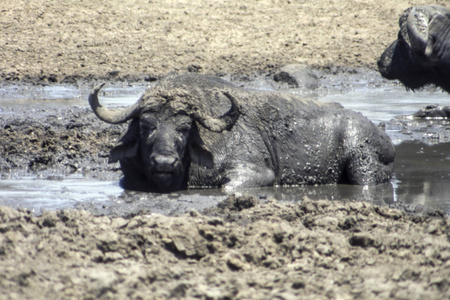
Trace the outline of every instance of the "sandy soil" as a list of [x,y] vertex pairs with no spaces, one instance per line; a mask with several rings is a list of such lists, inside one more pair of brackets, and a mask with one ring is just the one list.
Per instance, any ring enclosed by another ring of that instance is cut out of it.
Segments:
[[[125,217],[95,216],[84,210],[48,212],[41,216],[5,207],[0,208],[0,299],[157,299],[176,298],[228,299],[450,299],[450,219],[438,211],[418,214],[357,202],[312,201],[306,198],[300,203],[261,202],[256,198],[232,196],[214,208],[177,217],[148,214],[141,214]],[[86,1],[17,1],[1,3],[0,79],[4,84],[26,82],[39,84],[88,82],[98,80],[152,81],[168,73],[185,71],[244,76],[272,73],[284,65],[300,62],[323,70],[341,66],[376,68],[376,59],[396,36],[398,16],[404,9],[420,1],[389,0],[249,1],[167,1],[158,0]],[[66,171],[85,169],[115,174],[114,166],[106,165],[108,150],[121,131],[120,127],[108,127],[82,109],[33,113],[2,121],[0,131],[0,175],[11,169],[31,169],[60,168]],[[427,2],[446,5],[444,0]]]
[[[376,60],[386,47],[396,38],[398,17],[403,10],[422,1],[390,0],[329,0],[307,1],[272,0],[250,1],[215,1],[195,0],[183,1],[143,0],[82,1],[72,0],[58,2],[47,0],[26,1],[18,0],[2,3],[0,13],[0,24],[2,31],[0,38],[0,78],[4,80],[28,80],[73,82],[80,78],[100,78],[133,80],[140,79],[152,80],[169,72],[188,71],[199,71],[213,75],[228,74],[250,75],[256,72],[268,72],[288,64],[299,63],[322,67],[335,65],[376,67]],[[433,0],[426,3],[446,5],[446,0]]]

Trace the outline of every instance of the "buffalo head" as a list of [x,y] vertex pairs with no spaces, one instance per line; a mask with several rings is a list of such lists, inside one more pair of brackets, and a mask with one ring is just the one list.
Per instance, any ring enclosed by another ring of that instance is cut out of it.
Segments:
[[123,184],[125,188],[137,189],[162,192],[168,192],[186,188],[189,165],[193,162],[211,169],[213,165],[212,155],[203,142],[199,134],[197,124],[213,132],[220,132],[231,129],[240,115],[240,108],[235,98],[227,92],[217,92],[225,96],[231,103],[231,109],[221,117],[216,117],[206,114],[199,106],[207,104],[207,99],[198,99],[190,93],[182,89],[166,90],[162,88],[156,88],[146,91],[142,97],[134,104],[128,107],[115,110],[101,106],[98,99],[98,92],[105,84],[101,84],[93,89],[89,97],[90,106],[98,118],[108,123],[117,124],[132,120],[127,130],[122,136],[119,142],[110,152],[110,162],[120,161],[124,177]]
[[412,7],[404,11],[399,20],[399,24],[400,28],[397,39],[385,50],[378,61],[378,67],[382,76],[390,80],[395,79],[400,80],[405,87],[412,90],[419,89],[428,85],[436,85],[449,92],[450,92],[450,11],[440,6],[430,5],[431,6]]

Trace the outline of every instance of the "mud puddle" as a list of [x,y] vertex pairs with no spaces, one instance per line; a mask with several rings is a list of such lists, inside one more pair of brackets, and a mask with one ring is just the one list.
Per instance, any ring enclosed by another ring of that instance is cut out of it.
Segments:
[[[45,178],[39,178],[35,176],[27,176],[0,180],[0,205],[28,208],[38,215],[41,211],[76,207],[89,210],[99,215],[132,215],[143,211],[168,215],[181,215],[193,209],[198,211],[215,206],[226,198],[227,194],[219,189],[194,190],[168,194],[159,194],[125,191],[120,187],[118,180],[104,180],[80,174],[74,174],[67,176],[52,176]],[[272,198],[282,201],[291,202],[300,202],[305,196],[314,200],[326,199],[333,200],[349,200],[364,201],[379,205],[398,205],[407,206],[413,211],[419,212],[425,209],[438,209],[450,213],[450,188],[448,184],[450,177],[450,143],[431,145],[415,142],[405,142],[397,146],[397,160],[393,178],[390,183],[375,186],[337,185],[304,186],[292,187],[271,187],[237,190],[237,194],[257,196],[261,201]]]
[[46,178],[39,178],[36,176],[26,176],[13,179],[0,180],[0,206],[4,205],[14,207],[21,207],[30,209],[39,214],[46,210],[51,210],[68,208],[73,207],[79,203],[84,203],[95,202],[99,204],[104,203],[121,194],[123,190],[117,181],[109,181],[90,178],[81,174],[73,174],[68,176],[50,176]]
[[[91,89],[95,84],[90,85],[75,86],[65,85],[40,86],[32,85],[6,85],[0,88],[0,106],[5,107],[20,108],[26,105],[37,106],[59,107],[84,106],[88,105],[87,99]],[[126,85],[110,84],[105,87],[100,94],[102,98],[102,104],[114,106],[127,105],[137,100],[140,94],[145,90],[146,86],[142,85]],[[2,112],[0,107],[0,114]]]
[[[344,185],[332,185],[289,187],[275,187],[238,191],[238,193],[254,195],[263,200],[271,198],[292,202],[301,201],[305,195],[311,199],[361,200],[383,205],[403,203],[416,208],[438,208],[450,213],[450,187],[447,183],[450,176],[450,143],[444,139],[415,137],[411,134],[400,133],[398,126],[391,122],[400,116],[409,115],[429,104],[445,104],[449,95],[436,91],[407,92],[403,87],[392,85],[379,86],[371,84],[369,80],[354,79],[346,82],[345,86],[328,82],[314,90],[289,89],[289,91],[329,102],[333,101],[341,103],[345,107],[358,111],[376,123],[387,122],[386,130],[396,144],[397,152],[395,174],[390,183],[374,187],[367,187]],[[37,213],[48,210],[76,207],[88,209],[99,214],[109,214],[126,215],[144,211],[173,215],[181,214],[192,209],[201,210],[215,205],[227,197],[221,190],[186,191],[174,194],[164,195],[123,191],[119,186],[118,180],[103,180],[91,177],[87,174],[76,173],[68,176],[62,175],[45,177],[27,176],[3,177],[0,181],[0,205],[5,205],[30,209]],[[91,86],[10,86],[0,88],[0,117],[5,114],[13,114],[25,107],[38,109],[53,108],[88,107],[87,98]],[[103,104],[110,106],[118,106],[133,103],[145,89],[145,85],[107,85],[101,96]],[[270,90],[276,88],[268,79],[260,78],[243,84],[249,88]],[[442,123],[432,125],[444,130],[448,124]],[[430,124],[421,124],[426,130]]]

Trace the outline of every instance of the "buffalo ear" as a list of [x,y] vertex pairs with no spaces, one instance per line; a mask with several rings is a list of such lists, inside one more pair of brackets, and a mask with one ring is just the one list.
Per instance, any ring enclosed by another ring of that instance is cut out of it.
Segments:
[[109,159],[109,163],[115,162],[121,159],[128,158],[136,157],[138,155],[139,145],[138,138],[139,140],[139,119],[135,118],[130,123],[127,130],[122,135],[117,145],[111,149]]
[[190,146],[190,153],[191,161],[196,163],[209,169],[212,169],[214,166],[213,156],[209,150],[208,150],[204,147],[198,145],[192,144]]
[[212,154],[203,141],[199,135],[198,128],[194,121],[191,130],[191,136],[189,146],[189,151],[190,157],[192,162],[210,169],[214,168],[214,159]]

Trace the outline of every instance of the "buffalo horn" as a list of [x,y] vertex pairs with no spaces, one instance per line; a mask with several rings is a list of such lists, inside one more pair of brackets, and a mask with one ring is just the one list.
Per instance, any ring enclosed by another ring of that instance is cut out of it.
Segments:
[[231,104],[231,108],[226,114],[219,118],[215,118],[210,116],[206,116],[202,114],[195,108],[191,114],[191,117],[198,122],[204,127],[214,132],[221,132],[225,130],[230,130],[238,119],[241,112],[240,107],[237,100],[233,96],[226,92],[223,94],[230,100]]
[[100,90],[106,83],[102,83],[94,88],[91,92],[89,96],[89,103],[96,116],[103,121],[112,124],[117,124],[125,122],[129,120],[135,116],[139,111],[139,101],[128,107],[120,109],[111,109],[104,107],[99,103],[98,94]]
[[428,29],[429,17],[424,13],[418,11],[415,7],[410,10],[407,20],[407,29],[411,47],[414,52],[422,53],[428,55],[431,50],[427,48],[428,40]]

